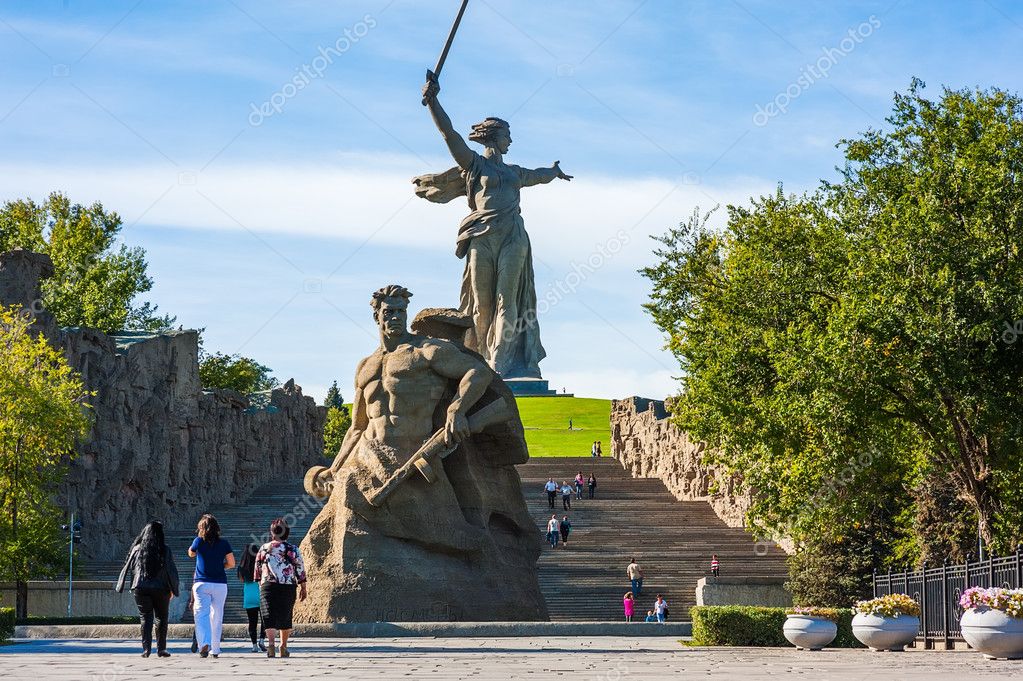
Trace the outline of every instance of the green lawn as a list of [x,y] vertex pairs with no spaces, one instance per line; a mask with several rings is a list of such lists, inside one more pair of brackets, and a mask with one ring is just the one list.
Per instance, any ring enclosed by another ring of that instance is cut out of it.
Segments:
[[[611,400],[587,398],[555,397],[519,397],[517,402],[530,455],[537,457],[570,456],[589,456],[593,441],[601,441],[604,456],[610,455],[610,432],[609,421]],[[572,430],[567,429],[572,419]]]

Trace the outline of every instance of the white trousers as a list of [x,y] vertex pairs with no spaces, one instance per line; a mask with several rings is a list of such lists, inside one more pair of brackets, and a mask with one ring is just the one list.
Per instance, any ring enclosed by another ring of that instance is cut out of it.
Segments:
[[193,584],[193,610],[196,640],[200,648],[210,645],[211,653],[219,655],[220,651],[225,601],[227,596],[228,588],[227,584],[201,582]]

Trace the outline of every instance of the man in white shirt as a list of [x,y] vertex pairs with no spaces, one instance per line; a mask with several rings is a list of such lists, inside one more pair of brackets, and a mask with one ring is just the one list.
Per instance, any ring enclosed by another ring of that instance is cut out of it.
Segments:
[[560,534],[560,524],[556,516],[557,515],[552,515],[547,526],[547,537],[549,542],[553,548],[557,548]]
[[567,481],[563,481],[561,488],[563,506],[563,510],[571,510],[571,498],[573,491],[572,487],[568,483]]
[[558,485],[552,480],[554,479],[550,477],[544,488],[548,495],[549,508],[553,510],[555,507],[555,500],[558,489]]
[[634,598],[638,598],[641,593],[643,578],[643,574],[642,570],[634,558],[630,558],[630,562],[627,568],[627,575],[631,582],[632,591]]

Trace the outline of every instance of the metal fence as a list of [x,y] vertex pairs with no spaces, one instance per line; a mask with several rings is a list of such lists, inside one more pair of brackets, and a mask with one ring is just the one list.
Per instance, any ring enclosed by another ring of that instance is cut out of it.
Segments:
[[875,570],[873,576],[873,593],[875,597],[896,593],[908,594],[920,605],[921,613],[918,640],[922,640],[926,648],[943,647],[950,650],[954,643],[963,640],[960,629],[960,620],[963,610],[959,605],[959,598],[966,589],[977,586],[987,588],[994,586],[1009,588],[1020,588],[1023,584],[1023,546],[1019,546],[1014,554],[1002,557],[993,556],[988,560],[972,562],[972,554],[968,556],[965,564],[952,565],[944,564],[939,567],[928,567],[925,562],[922,570],[880,573]]

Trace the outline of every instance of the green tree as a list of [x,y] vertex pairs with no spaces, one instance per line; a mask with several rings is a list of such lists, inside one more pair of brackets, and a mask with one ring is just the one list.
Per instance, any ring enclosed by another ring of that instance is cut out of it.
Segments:
[[945,91],[936,103],[923,98],[921,82],[915,80],[906,94],[896,95],[889,131],[869,131],[860,138],[842,142],[847,160],[840,179],[800,198],[777,193],[728,210],[727,226],[717,231],[699,213],[660,239],[657,264],[642,271],[654,285],[648,308],[683,367],[682,390],[674,404],[676,423],[714,446],[718,460],[739,472],[756,495],[749,521],[764,532],[786,533],[799,543],[842,535],[870,520],[870,508],[880,502],[886,521],[871,526],[886,533],[890,561],[918,556],[927,537],[915,528],[913,507],[922,481],[937,477],[950,483],[959,503],[969,507],[987,545],[1000,550],[1019,541],[1023,358],[1010,333],[1023,318],[1023,223],[1023,102],[1003,91]]
[[336,456],[340,449],[344,438],[351,424],[351,417],[349,411],[346,407],[329,407],[327,413],[324,429],[325,456],[332,459]]
[[325,407],[339,409],[345,408],[344,401],[337,384],[336,379],[329,388],[325,398],[324,405]]
[[88,431],[88,395],[80,378],[68,365],[62,352],[49,346],[44,339],[30,332],[28,319],[13,309],[0,308],[0,581],[16,582],[16,611],[19,618],[27,615],[27,582],[30,577],[53,576],[66,558],[65,540],[61,527],[62,512],[53,501],[57,486],[64,478],[76,444]]
[[202,386],[207,389],[229,389],[244,394],[271,390],[279,385],[278,380],[271,375],[271,369],[251,359],[236,354],[228,355],[218,352],[213,354],[200,356],[199,375]]
[[152,281],[146,274],[147,266],[144,249],[115,244],[122,227],[121,218],[115,213],[105,211],[100,202],[87,206],[71,203],[63,193],[53,193],[40,205],[29,199],[6,202],[0,209],[0,252],[20,248],[48,254],[54,264],[55,275],[43,283],[43,303],[61,326],[89,326],[109,333],[128,328],[153,331],[170,327],[175,319],[157,315],[157,308],[149,303],[133,304],[137,297],[152,288]]

